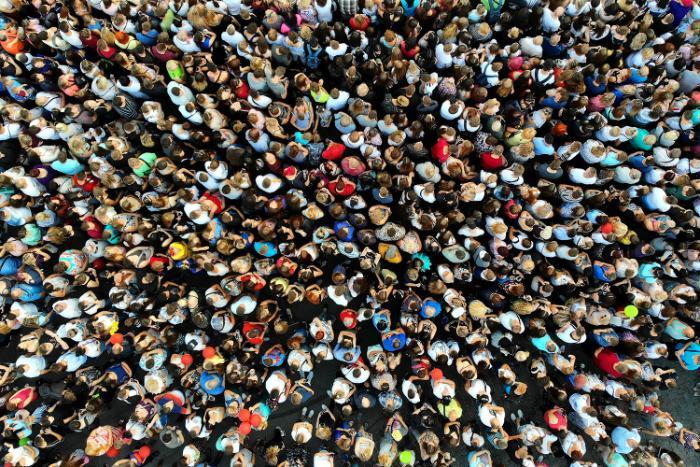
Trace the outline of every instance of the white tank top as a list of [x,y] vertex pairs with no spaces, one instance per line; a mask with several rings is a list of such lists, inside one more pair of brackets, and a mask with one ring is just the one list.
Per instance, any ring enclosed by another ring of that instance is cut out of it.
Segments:
[[333,16],[332,12],[332,8],[333,4],[331,0],[327,0],[325,7],[320,5],[316,2],[314,2],[314,7],[317,12],[318,20],[321,22],[328,22],[328,23],[332,22]]

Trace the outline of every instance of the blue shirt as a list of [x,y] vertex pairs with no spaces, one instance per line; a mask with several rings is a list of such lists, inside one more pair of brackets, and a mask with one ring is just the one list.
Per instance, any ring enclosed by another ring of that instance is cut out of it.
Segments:
[[627,454],[633,451],[636,448],[629,445],[629,440],[634,439],[638,442],[641,440],[641,437],[636,429],[630,430],[626,428],[620,426],[613,429],[611,436],[612,441],[615,445],[616,451],[621,454]]
[[[700,361],[696,358],[700,353],[700,343],[694,342],[689,345],[686,348],[682,353],[678,354],[684,365],[691,371],[697,371],[700,367]],[[684,344],[680,344],[677,346],[677,350],[680,350]]]

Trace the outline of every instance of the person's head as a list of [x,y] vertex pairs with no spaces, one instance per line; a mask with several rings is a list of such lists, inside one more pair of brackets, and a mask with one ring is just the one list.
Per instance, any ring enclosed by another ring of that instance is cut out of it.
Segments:
[[227,456],[231,456],[236,453],[234,453],[234,448],[233,444],[229,443],[228,443],[224,445],[224,452]]
[[352,440],[348,437],[340,437],[336,442],[339,448],[344,451],[348,451],[350,448],[352,444]]
[[439,447],[434,441],[432,438],[430,438],[422,444],[425,451],[429,456],[431,456],[437,453]]

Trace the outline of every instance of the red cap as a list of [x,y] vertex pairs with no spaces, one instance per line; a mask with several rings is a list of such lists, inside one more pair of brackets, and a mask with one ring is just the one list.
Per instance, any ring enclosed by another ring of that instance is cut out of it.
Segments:
[[285,167],[282,172],[283,172],[284,177],[288,180],[294,180],[298,174],[298,169],[294,166],[290,165]]
[[216,350],[214,347],[208,346],[203,349],[202,354],[205,359],[213,358],[216,354]]
[[240,421],[245,422],[249,421],[251,417],[251,412],[247,409],[241,409],[239,412],[238,417]]
[[252,426],[257,428],[258,427],[259,427],[262,422],[262,418],[259,414],[255,413],[252,413],[250,417],[249,421]]
[[248,435],[251,431],[251,425],[250,423],[246,421],[247,422],[242,422],[239,427],[239,433],[243,435]]
[[554,126],[551,131],[552,134],[556,136],[564,136],[568,134],[568,127],[565,123],[561,122],[557,122]]
[[432,379],[437,381],[443,378],[443,371],[438,368],[434,368],[430,373],[431,380]]
[[342,322],[345,327],[350,329],[354,328],[357,324],[357,312],[351,309],[344,309],[340,314],[340,318]]
[[93,267],[97,270],[103,270],[105,267],[105,262],[104,258],[96,258],[92,263]]
[[114,333],[116,334],[111,335],[109,341],[110,344],[114,345],[123,343],[124,338],[123,334],[119,333]]
[[523,66],[524,60],[522,56],[516,56],[508,59],[508,67],[512,70],[517,70],[521,68]]
[[187,366],[191,365],[193,362],[193,356],[188,353],[186,353],[182,355],[180,360],[181,360],[182,363]]

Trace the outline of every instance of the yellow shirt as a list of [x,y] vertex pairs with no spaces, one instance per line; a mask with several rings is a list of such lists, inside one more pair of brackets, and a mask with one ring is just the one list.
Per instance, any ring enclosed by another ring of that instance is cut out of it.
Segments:
[[322,104],[327,102],[330,98],[330,94],[322,87],[317,91],[319,92],[310,91],[310,93],[315,102]]

